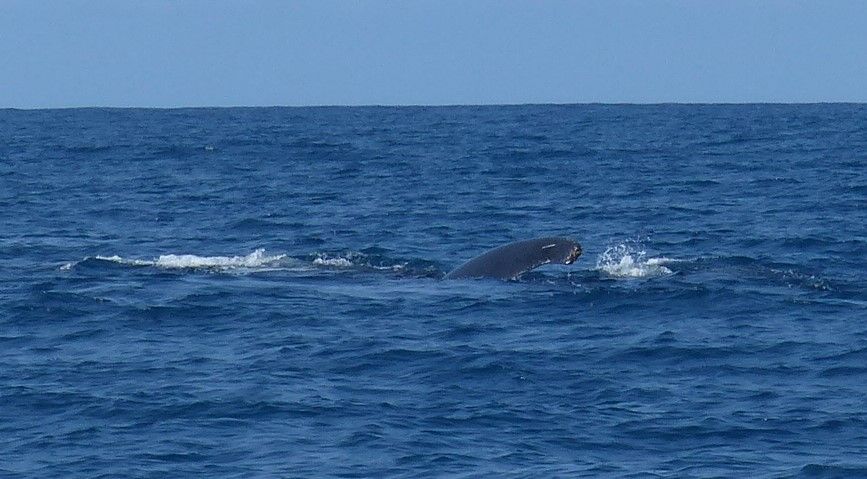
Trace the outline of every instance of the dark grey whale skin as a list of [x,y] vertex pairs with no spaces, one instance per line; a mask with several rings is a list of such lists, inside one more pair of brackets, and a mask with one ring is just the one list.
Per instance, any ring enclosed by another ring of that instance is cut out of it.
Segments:
[[580,244],[568,238],[560,237],[545,237],[535,239],[520,241],[504,245],[490,250],[470,260],[446,275],[444,279],[479,278],[494,278],[504,280],[512,280],[524,273],[542,265],[551,263],[572,264],[580,255],[582,251]]

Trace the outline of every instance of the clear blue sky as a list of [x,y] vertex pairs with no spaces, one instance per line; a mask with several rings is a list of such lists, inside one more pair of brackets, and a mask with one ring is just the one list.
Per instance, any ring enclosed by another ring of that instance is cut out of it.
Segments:
[[867,1],[618,1],[544,1],[474,0],[338,1],[0,0],[0,107],[155,106],[450,104],[616,102],[768,102],[867,101]]

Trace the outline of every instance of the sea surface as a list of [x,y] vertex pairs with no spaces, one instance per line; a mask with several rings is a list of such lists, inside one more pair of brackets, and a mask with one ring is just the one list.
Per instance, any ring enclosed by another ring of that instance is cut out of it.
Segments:
[[[0,478],[324,477],[703,477],[867,477],[867,105],[821,105],[568,105],[558,106],[0,110]],[[494,246],[545,235],[569,236],[583,244],[584,254],[573,266],[547,265],[513,280],[442,280],[447,271]]]

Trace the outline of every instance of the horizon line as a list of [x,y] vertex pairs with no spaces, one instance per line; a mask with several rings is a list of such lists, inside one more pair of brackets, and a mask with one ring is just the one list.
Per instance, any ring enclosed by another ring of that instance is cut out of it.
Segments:
[[0,110],[27,111],[60,110],[79,110],[110,109],[121,110],[132,109],[155,110],[226,109],[313,108],[445,108],[468,107],[513,107],[536,106],[738,106],[761,105],[786,105],[791,106],[806,105],[867,105],[867,101],[787,101],[705,102],[701,101],[695,102],[664,101],[656,102],[595,102],[570,102],[566,103],[552,102],[500,103],[433,103],[429,104],[417,103],[396,104],[382,103],[358,104],[324,104],[294,105],[290,104],[274,105],[201,105],[179,106],[115,106],[95,105],[44,107],[0,107]]

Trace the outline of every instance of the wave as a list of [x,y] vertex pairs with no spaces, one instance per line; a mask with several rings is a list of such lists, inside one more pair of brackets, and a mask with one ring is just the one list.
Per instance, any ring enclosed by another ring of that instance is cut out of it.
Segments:
[[350,251],[338,253],[318,252],[308,257],[311,264],[316,267],[331,269],[387,272],[407,277],[414,277],[439,278],[445,274],[434,262],[417,259],[397,259],[382,254],[374,247],[369,251]]
[[217,256],[205,257],[187,254],[181,255],[161,255],[155,262],[155,266],[169,269],[174,268],[236,268],[240,267],[249,268],[255,268],[272,265],[287,257],[285,254],[270,256],[266,255],[264,249],[258,249],[253,252],[245,256],[237,256],[229,257]]
[[192,254],[171,254],[161,255],[154,259],[141,259],[117,255],[85,257],[82,261],[65,263],[59,269],[65,271],[81,266],[105,267],[105,264],[139,267],[151,267],[170,270],[252,271],[278,270],[309,271],[317,269],[359,271],[377,271],[388,272],[402,276],[427,277],[440,277],[444,274],[433,262],[421,260],[399,260],[378,254],[352,251],[337,253],[320,252],[301,257],[291,257],[286,254],[268,254],[260,248],[247,255],[229,256],[203,256]]
[[247,255],[239,256],[202,256],[190,254],[175,254],[161,255],[155,259],[151,260],[128,258],[117,255],[88,257],[78,263],[68,263],[61,267],[61,270],[68,270],[80,264],[92,261],[116,263],[121,265],[155,267],[163,269],[200,269],[221,270],[244,269],[261,269],[286,265],[289,260],[285,254],[273,255],[267,255],[264,249],[258,249]]
[[772,256],[763,257],[741,256],[711,256],[700,259],[706,264],[704,269],[728,277],[734,276],[740,280],[743,285],[758,284],[763,288],[774,287],[807,291],[834,292],[846,291],[846,282],[839,278],[829,279],[822,275],[814,266],[784,261],[786,259]]
[[313,265],[322,266],[337,268],[348,268],[354,265],[350,259],[342,257],[329,257],[326,255],[321,255],[312,261]]
[[802,467],[796,477],[813,478],[826,478],[849,477],[864,477],[867,473],[867,466],[856,464],[828,465],[811,463]]
[[663,276],[673,274],[672,270],[664,266],[678,260],[664,257],[647,257],[647,252],[638,240],[627,240],[617,245],[609,247],[597,257],[596,270],[604,272],[613,277],[624,278],[643,278]]

